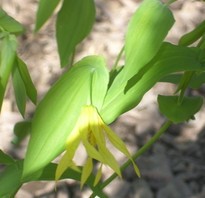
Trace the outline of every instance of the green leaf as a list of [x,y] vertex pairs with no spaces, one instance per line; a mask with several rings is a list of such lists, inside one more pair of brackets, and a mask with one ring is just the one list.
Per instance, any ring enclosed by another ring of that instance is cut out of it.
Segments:
[[0,164],[5,164],[6,165],[13,164],[15,161],[13,158],[6,154],[0,149]]
[[0,175],[0,197],[5,198],[13,198],[18,190],[21,186],[22,185],[21,181],[21,177],[23,166],[23,165],[22,161],[17,161],[17,162],[6,167],[6,169],[1,172]]
[[195,29],[188,33],[182,36],[179,41],[179,45],[187,46],[190,45],[199,39],[205,32],[205,21],[202,21]]
[[24,29],[22,25],[10,16],[1,8],[0,9],[0,27],[7,31],[11,33],[17,33],[15,34],[23,33]]
[[16,37],[13,35],[8,35],[10,34],[6,35],[0,41],[0,110],[2,105],[4,94],[8,80],[12,70],[15,58],[17,45]]
[[110,78],[108,88],[111,87],[112,84],[114,80],[119,74],[122,70],[123,68],[123,66],[119,66],[115,68],[110,71]]
[[77,44],[79,43],[87,36],[91,29],[95,19],[95,5],[93,1],[94,0],[64,0],[61,9],[58,14],[57,18],[56,27],[56,36],[58,45],[58,49],[60,58],[61,66],[65,66],[68,64],[69,58],[69,57],[73,52]]
[[[82,106],[92,104],[95,106],[101,106],[104,99],[108,82],[108,72],[102,57],[95,56],[91,56],[83,59],[77,63],[57,81],[37,107],[34,117],[32,121],[31,136],[26,154],[24,166],[24,176],[29,175],[45,166],[65,149],[66,144],[66,140],[74,127],[80,113]],[[97,89],[100,96],[98,96],[92,91]],[[98,80],[96,77],[102,74],[102,77]],[[93,78],[93,74],[97,76]],[[99,90],[104,93],[99,93]]]
[[15,57],[17,45],[16,37],[13,35],[9,35],[9,34],[3,38],[0,42],[1,42],[1,46],[0,51],[1,49],[0,66],[0,72],[1,82],[4,87],[6,85],[10,74],[12,70],[13,64]]
[[30,135],[31,127],[31,122],[29,121],[21,121],[23,122],[19,122],[15,124],[14,129],[15,138],[11,141],[15,144],[19,144],[29,133]]
[[59,4],[60,0],[40,0],[39,3],[37,12],[36,19],[35,31],[38,31],[48,19],[52,14],[57,6]]
[[140,69],[146,65],[157,53],[161,47],[162,43],[168,32],[174,23],[174,18],[171,12],[166,5],[162,4],[160,0],[144,0],[143,2],[131,19],[128,26],[125,43],[125,66],[123,70],[123,75],[120,77],[126,78],[127,80],[137,73]]
[[200,49],[205,49],[205,35],[204,33],[197,45],[197,47],[202,48]]
[[160,50],[154,59],[147,64],[143,69],[142,67],[143,72],[140,72],[134,76],[127,82],[121,85],[115,85],[115,89],[111,86],[106,95],[104,103],[102,109],[100,113],[103,119],[106,123],[110,123],[115,120],[118,116],[127,111],[135,107],[141,100],[145,93],[155,85],[161,79],[165,76],[174,73],[182,71],[205,71],[204,60],[203,62],[204,57],[201,57],[201,50],[197,48],[189,48],[180,46],[176,46],[168,43],[164,43]]
[[24,83],[18,70],[18,68],[14,67],[13,70],[12,75],[12,79],[13,85],[16,101],[17,106],[22,116],[24,117],[26,104],[26,98],[27,98],[26,94],[26,90],[24,84]]
[[[57,166],[57,164],[51,163],[45,167],[42,172],[42,173],[38,179],[39,181],[55,180],[55,173]],[[85,182],[93,191],[98,197],[103,198],[107,198],[107,197],[102,191],[99,187],[95,187],[93,186],[95,178],[95,177],[92,173],[86,182]],[[77,181],[80,181],[81,179],[81,173],[72,169],[67,169],[63,174],[60,179],[73,179]]]
[[201,85],[205,83],[205,72],[200,72],[202,73],[196,74],[194,75],[189,85],[189,87],[194,88],[192,89],[196,89],[200,88]]
[[[192,79],[195,72],[191,71],[187,71],[186,73],[185,71],[178,85],[177,89],[175,93],[182,92],[180,93],[185,93],[184,92],[188,86],[191,80]],[[183,95],[185,94],[181,94]]]
[[[192,78],[189,84],[189,87],[193,89],[199,89],[202,85],[203,84],[205,83],[205,72],[198,72],[200,73],[195,73]],[[175,84],[179,84],[180,80],[181,80],[182,74],[171,74],[166,76],[161,79],[160,78],[160,82],[166,82]]]
[[[55,171],[57,167],[57,164],[51,163],[44,167],[42,169],[31,175],[26,179],[22,179],[21,177],[23,168],[23,160],[19,160],[14,163],[6,167],[0,174],[0,197],[5,198],[10,197],[8,198],[14,197],[16,193],[23,183],[25,183],[33,181],[51,181],[55,180]],[[64,173],[61,178],[62,179],[73,179],[79,181],[81,177],[81,173],[75,171],[71,169],[67,169]],[[94,178],[95,178],[92,174],[86,182],[90,187],[96,194],[97,195],[102,198],[106,198],[106,197],[100,189],[99,187],[93,187]]]
[[31,100],[35,105],[37,98],[37,92],[35,87],[32,81],[25,63],[18,57],[16,56],[15,62],[12,74],[12,78],[15,95],[17,105],[19,110],[23,117],[24,117],[27,95]]
[[198,112],[203,104],[203,100],[202,97],[184,97],[182,102],[180,103],[179,104],[178,97],[179,96],[165,96],[159,95],[158,97],[158,101],[160,112],[165,115],[168,119],[175,123],[178,123],[186,121],[193,118],[194,114]]
[[23,80],[26,91],[27,96],[28,96],[33,103],[36,104],[37,98],[37,91],[33,83],[27,68],[26,64],[18,57],[17,58],[17,64],[18,70],[21,76],[22,81]]
[[[162,4],[159,0],[144,0],[140,7],[133,16],[128,26],[128,31],[126,35],[125,48],[125,65],[121,72],[117,75],[109,88],[105,101],[104,105],[104,109],[102,113],[109,112],[103,117],[108,123],[113,120],[128,109],[126,102],[120,98],[124,98],[124,90],[128,80],[135,75],[139,75],[138,81],[149,68],[146,66],[148,63],[158,52],[163,43],[163,41],[169,30],[172,26],[174,22],[173,16],[171,12],[166,5]],[[123,107],[124,109],[123,111],[119,110]],[[114,117],[110,120],[109,117]],[[132,100],[135,100],[135,95],[134,97]],[[153,67],[150,64],[149,67]]]
[[168,75],[161,78],[163,79],[160,79],[160,82],[164,82],[169,83],[178,84],[179,83],[182,76],[182,74],[170,74]]
[[87,58],[84,62],[84,64],[88,64],[86,65],[92,64],[102,68],[100,72],[97,70],[93,70],[92,73],[91,84],[90,88],[91,92],[91,103],[100,111],[102,107],[107,90],[109,79],[109,74],[107,69],[105,69],[106,67],[104,58],[92,59]]

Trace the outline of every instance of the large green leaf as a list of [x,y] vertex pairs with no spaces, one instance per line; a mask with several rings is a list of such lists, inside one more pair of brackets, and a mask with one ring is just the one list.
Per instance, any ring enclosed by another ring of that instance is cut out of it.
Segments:
[[7,31],[11,33],[22,33],[24,30],[23,26],[18,22],[10,16],[1,8],[0,9],[0,27]]
[[[105,101],[103,113],[105,112],[109,112],[110,116],[106,114],[104,117],[109,123],[109,117],[113,117],[112,121],[119,116],[122,112],[121,107],[125,108],[127,102],[124,101],[122,95],[124,95],[124,90],[128,80],[132,77],[136,75],[142,76],[146,72],[147,68],[146,64],[157,54],[162,44],[165,37],[175,21],[171,12],[166,5],[162,4],[159,0],[145,0],[140,7],[133,16],[128,26],[128,31],[126,35],[125,48],[125,66],[115,78],[109,88]],[[118,105],[120,102],[120,108]],[[149,65],[150,67],[153,65]]]
[[[101,57],[95,56],[91,56],[83,59],[74,65],[74,67],[63,75],[51,89],[39,104],[35,113],[32,123],[31,135],[25,159],[24,168],[24,177],[42,168],[57,156],[65,149],[66,141],[76,122],[80,113],[82,106],[92,104],[95,106],[101,106],[104,99],[106,89],[108,82],[108,72],[105,66],[105,62]],[[91,92],[94,90],[99,90],[99,97]],[[100,75],[104,76],[104,77],[97,79],[93,75],[99,76]],[[104,96],[101,92],[104,92]]]
[[137,73],[140,69],[148,63],[157,53],[161,46],[163,41],[174,22],[174,19],[172,13],[166,5],[162,4],[160,0],[144,0],[143,2],[131,19],[128,26],[125,43],[125,66],[123,70],[123,74],[121,77],[127,80]]
[[23,80],[22,79],[17,67],[15,67],[13,68],[12,77],[13,85],[16,101],[17,106],[22,116],[24,117],[25,110],[26,104],[26,100],[27,96],[26,95],[26,91]]
[[138,73],[129,80],[128,83],[124,83],[124,88],[120,85],[114,90],[110,88],[106,96],[102,110],[101,109],[101,114],[104,120],[108,123],[113,121],[120,115],[136,106],[141,100],[145,93],[157,83],[161,79],[169,74],[182,71],[205,71],[204,60],[203,62],[204,57],[201,56],[201,50],[197,48],[191,48],[173,45],[168,43],[164,43],[160,50],[154,59],[143,68],[142,69],[143,71]]
[[193,118],[195,113],[197,113],[200,109],[203,104],[203,99],[200,97],[184,97],[182,101],[183,102],[179,102],[179,97],[177,96],[165,96],[159,95],[158,97],[158,101],[160,112],[165,115],[168,119],[175,123],[178,123],[186,121]]
[[59,4],[60,0],[40,0],[38,6],[37,14],[36,16],[36,20],[35,31],[38,31],[48,19],[52,14],[57,6]]
[[8,35],[4,35],[4,36],[0,42],[0,110],[2,105],[4,94],[8,80],[12,70],[14,61],[15,59],[17,44],[16,39],[14,35],[10,35],[6,33]]
[[56,27],[56,36],[58,45],[58,49],[60,57],[61,66],[65,66],[68,65],[69,56],[71,55],[75,48],[78,43],[79,43],[87,36],[91,29],[95,19],[95,6],[93,0],[64,0],[61,9],[58,14],[57,18]]

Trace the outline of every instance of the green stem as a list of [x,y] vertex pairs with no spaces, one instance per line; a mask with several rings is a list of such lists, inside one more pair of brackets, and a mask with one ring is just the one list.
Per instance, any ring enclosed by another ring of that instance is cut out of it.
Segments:
[[75,57],[76,49],[74,49],[73,53],[71,55],[69,64],[69,68],[73,66]]
[[114,65],[112,69],[113,70],[115,70],[117,67],[121,57],[124,51],[124,46],[123,46],[118,55]]
[[[168,121],[164,123],[164,124],[156,134],[141,148],[132,156],[132,159],[135,160],[140,156],[146,152],[161,136],[170,126],[172,123],[172,122],[168,120]],[[118,175],[115,173],[114,172],[111,176],[102,183],[99,185],[101,185],[100,188],[101,190],[113,181]],[[132,163],[131,160],[129,160],[125,162],[121,167],[121,171],[123,171]],[[90,198],[94,198],[96,195],[94,192],[90,197]]]
[[178,0],[170,0],[166,3],[165,4],[169,6],[171,4],[177,1]]

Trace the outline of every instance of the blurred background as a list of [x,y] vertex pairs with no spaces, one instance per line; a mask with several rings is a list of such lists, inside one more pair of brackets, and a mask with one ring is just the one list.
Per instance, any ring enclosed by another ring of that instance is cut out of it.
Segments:
[[[108,196],[112,198],[205,198],[205,107],[203,106],[202,110],[196,114],[196,119],[184,124],[172,126],[152,148],[136,161],[142,173],[140,180],[135,174],[131,166],[123,173],[123,180],[119,179],[114,180],[105,190]],[[55,38],[55,21],[56,15],[54,14],[38,33],[34,33],[35,15],[37,8],[38,0],[0,0],[0,6],[13,17],[24,25],[26,29],[25,34],[19,37],[19,56],[27,63],[32,78],[38,92],[39,101],[42,97],[63,71],[60,67]],[[87,55],[96,54],[100,54],[106,57],[108,67],[111,68],[114,63],[117,56],[123,45],[127,25],[131,16],[138,7],[141,1],[137,0],[96,0],[97,13],[95,25],[90,35],[78,46],[75,61]],[[175,86],[168,84],[157,84],[154,88],[147,93],[140,104],[133,110],[123,115],[111,126],[123,139],[132,153],[145,144],[148,139],[157,131],[165,120],[163,116],[159,113],[156,100],[157,94],[169,94],[175,92]],[[23,186],[15,197],[17,198],[88,198],[91,192],[87,187],[80,191],[78,182],[70,180],[64,180],[59,182],[55,192],[55,182],[32,182]],[[165,40],[173,43],[177,43],[179,38],[185,33],[191,30],[205,18],[205,3],[201,1],[185,0],[179,0],[171,6],[176,20],[176,23]],[[24,141],[17,147],[11,144],[13,138],[13,130],[14,124],[22,119],[16,108],[13,91],[10,85],[7,91],[0,118],[0,149],[10,154],[16,158],[22,158],[24,157],[27,140]],[[188,90],[189,95],[205,95],[205,86],[197,90]],[[28,119],[32,117],[35,107],[28,101],[26,117]],[[104,169],[104,178],[107,178],[113,171]],[[85,160],[85,154],[79,150],[78,159]],[[120,162],[126,161],[123,156],[116,154]]]

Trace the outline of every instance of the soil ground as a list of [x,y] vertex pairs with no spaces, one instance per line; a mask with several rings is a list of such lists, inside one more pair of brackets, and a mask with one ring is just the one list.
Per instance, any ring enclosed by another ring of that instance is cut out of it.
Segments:
[[[128,168],[123,174],[123,180],[117,179],[110,184],[105,190],[109,197],[114,198],[205,198],[205,150],[204,146],[205,142],[205,107],[203,106],[202,110],[196,115],[196,119],[187,123],[172,126],[152,148],[136,161],[139,166],[143,177],[139,179],[134,173],[132,167]],[[38,92],[38,98],[41,99],[49,88],[64,70],[60,70],[55,37],[55,24],[56,13],[38,33],[33,33],[38,0],[0,0],[0,5],[12,16],[23,24],[26,28],[25,34],[19,38],[19,54],[25,61],[28,65],[31,75]],[[87,55],[96,54],[100,54],[106,57],[109,68],[113,65],[118,53],[123,45],[124,37],[129,19],[132,14],[138,7],[141,1],[135,0],[96,0],[97,10],[96,22],[92,32],[89,36],[78,48],[76,59],[77,60]],[[132,153],[139,148],[158,130],[165,119],[159,112],[157,105],[156,98],[158,94],[169,94],[174,92],[175,87],[168,84],[158,84],[146,94],[139,106],[123,115],[111,126],[123,139]],[[59,182],[57,191],[55,191],[55,182],[32,182],[23,186],[15,197],[18,198],[86,198],[90,196],[90,191],[87,187],[81,191],[79,189],[79,183],[69,180]],[[180,36],[192,29],[205,18],[205,3],[198,1],[186,0],[179,0],[171,6],[175,17],[176,22],[166,39],[168,42],[177,43]],[[25,153],[26,140],[19,147],[15,147],[10,143],[13,138],[13,128],[14,124],[22,119],[15,106],[13,91],[9,85],[3,107],[0,119],[0,149],[11,154],[17,158],[22,158]],[[28,101],[26,118],[32,117],[35,107]],[[189,94],[205,96],[205,88],[203,86],[200,90],[190,91]],[[104,171],[104,178],[108,177],[112,172],[108,169]],[[124,161],[125,160],[120,154],[118,160]],[[79,152],[80,158],[84,158],[83,153]]]

